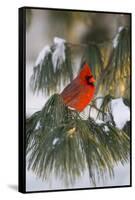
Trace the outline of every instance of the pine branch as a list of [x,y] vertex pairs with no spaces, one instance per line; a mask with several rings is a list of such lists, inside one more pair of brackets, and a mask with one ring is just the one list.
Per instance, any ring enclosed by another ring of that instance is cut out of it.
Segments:
[[[129,74],[129,70],[130,60],[130,30],[127,28],[123,28],[120,32],[116,33],[116,34],[111,40],[112,46],[113,46],[107,65],[103,62],[101,51],[102,47],[96,44],[91,41],[87,44],[74,44],[66,42],[65,45],[65,62],[59,64],[55,66],[56,70],[54,72],[54,67],[52,61],[52,55],[55,50],[55,46],[51,46],[51,51],[53,52],[49,52],[42,62],[35,66],[31,80],[31,87],[35,93],[36,92],[40,91],[50,94],[51,92],[55,92],[60,88],[62,81],[64,85],[70,78],[70,82],[73,78],[73,72],[71,54],[71,48],[78,46],[84,47],[84,54],[81,62],[87,62],[91,66],[93,74],[97,81],[96,94],[101,90],[104,94],[105,91],[110,91],[110,88],[113,88],[113,92],[115,85],[122,81],[125,86],[127,80],[128,80]],[[125,75],[127,75],[127,79],[123,80],[123,76],[125,79]],[[113,44],[115,40],[115,45]]]
[[103,81],[103,79],[104,81],[108,72],[109,67],[110,68],[112,60],[114,55],[114,51],[112,51],[110,55],[110,57],[106,67],[101,71],[99,80],[97,82],[96,86],[96,90],[95,95],[98,94],[100,86],[102,85]]
[[100,76],[97,82],[96,89],[96,95],[98,92],[102,85],[102,88],[103,92],[108,91],[108,92],[110,91],[110,87],[113,87],[115,90],[115,85],[118,89],[118,85],[120,85],[120,82],[126,74],[128,78],[124,81],[124,85],[126,86],[126,82],[128,79],[130,75],[129,68],[130,70],[130,31],[127,29],[123,28],[123,29],[119,34],[118,40],[117,42],[117,46],[112,49],[109,60],[107,64],[102,71],[101,70]]
[[82,58],[82,62],[80,63],[84,63],[84,62],[88,63],[92,71],[92,73],[96,80],[97,79],[98,81],[99,76],[101,73],[101,72],[104,68],[104,64],[102,60],[102,56],[100,50],[97,45],[88,45],[86,49],[85,47],[84,53]]
[[[122,131],[111,125],[110,121],[109,123],[98,125],[93,119],[89,117],[88,120],[83,120],[78,112],[70,110],[64,105],[63,101],[59,95],[55,93],[48,101],[45,105],[42,110],[34,114],[26,120],[27,126],[26,125],[27,133],[27,167],[35,172],[37,176],[43,179],[48,179],[53,172],[56,177],[61,177],[66,185],[72,184],[83,174],[86,169],[89,171],[89,176],[90,180],[95,186],[97,177],[101,179],[105,179],[105,173],[109,172],[110,176],[113,176],[113,169],[116,163],[119,162],[123,163],[128,162],[130,145],[129,140],[129,136]],[[107,127],[107,133],[105,127]]]
[[[51,93],[57,92],[58,88],[61,88],[61,83],[65,84],[69,79],[71,81],[73,78],[73,73],[71,57],[71,51],[69,47],[68,47],[66,43],[63,43],[64,47],[62,48],[65,48],[64,52],[62,52],[64,55],[59,55],[61,52],[58,52],[62,49],[58,49],[60,50],[56,52],[57,48],[53,44],[52,47],[48,50],[45,46],[39,55],[39,60],[39,62],[37,57],[37,61],[33,69],[33,73],[31,77],[30,85],[32,90],[35,94],[36,91],[37,93],[40,91],[44,93],[50,94]],[[40,55],[44,50],[45,49],[47,49],[47,51],[48,52],[44,53],[46,55],[42,55],[43,58],[41,60]],[[54,55],[55,53],[55,57]]]
[[[110,44],[112,44],[113,41],[118,33],[119,32],[116,32],[113,37],[107,40],[102,42],[98,42],[98,43],[94,41],[90,40],[92,41],[88,41],[88,43],[72,43],[68,41],[67,44],[68,45],[70,46],[68,47],[75,47],[84,48],[82,47],[86,48],[91,45],[97,45],[98,47]],[[127,26],[123,27],[123,29],[126,29],[124,30],[129,31],[129,27]]]

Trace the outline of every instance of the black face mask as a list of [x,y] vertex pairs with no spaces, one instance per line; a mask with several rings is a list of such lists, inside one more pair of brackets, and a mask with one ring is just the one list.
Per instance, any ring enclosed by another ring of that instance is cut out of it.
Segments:
[[90,82],[90,79],[94,76],[90,75],[92,76],[87,76],[85,77],[88,85],[90,85],[94,86],[93,82]]

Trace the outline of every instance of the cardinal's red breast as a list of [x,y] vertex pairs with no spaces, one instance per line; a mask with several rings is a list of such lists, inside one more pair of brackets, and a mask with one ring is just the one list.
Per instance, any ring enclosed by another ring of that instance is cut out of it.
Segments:
[[[88,105],[94,96],[95,88],[94,84],[93,84],[95,81],[93,77],[89,66],[87,65],[89,64],[84,64],[84,65],[78,76],[62,91],[61,95],[65,104],[66,105],[80,112]],[[88,84],[87,77],[92,77],[92,81],[93,80],[90,84]]]

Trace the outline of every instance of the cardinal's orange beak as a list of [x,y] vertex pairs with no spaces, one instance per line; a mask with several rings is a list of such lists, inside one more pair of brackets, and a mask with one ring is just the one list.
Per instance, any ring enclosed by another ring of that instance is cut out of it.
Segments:
[[95,83],[96,81],[93,76],[90,80],[90,82]]

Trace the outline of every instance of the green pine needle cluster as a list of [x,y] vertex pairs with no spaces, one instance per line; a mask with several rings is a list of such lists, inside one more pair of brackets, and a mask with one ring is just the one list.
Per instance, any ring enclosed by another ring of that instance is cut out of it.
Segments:
[[73,78],[73,74],[71,58],[71,51],[67,44],[65,44],[65,61],[61,64],[57,63],[56,68],[56,70],[54,70],[54,67],[52,61],[52,55],[55,49],[55,48],[53,45],[51,48],[51,52],[50,52],[44,57],[43,61],[33,68],[33,75],[32,73],[30,84],[32,91],[37,93],[40,91],[43,93],[49,94],[53,92],[53,93],[56,92],[63,82],[64,85],[68,80],[72,80]]
[[[27,119],[26,123],[27,135],[27,153],[28,169],[32,169],[35,173],[44,180],[49,178],[53,174],[63,180],[66,185],[73,184],[87,169],[89,172],[89,178],[91,183],[96,185],[96,179],[104,179],[106,171],[112,178],[114,165],[120,162],[123,164],[128,162],[130,146],[129,137],[124,131],[118,129],[111,124],[111,122],[104,124],[99,125],[90,117],[86,120],[82,119],[78,113],[78,112],[70,110],[65,106],[62,99],[60,95],[54,94],[47,102],[41,111],[34,113],[31,117]],[[107,132],[105,131],[105,127],[107,127]]]

